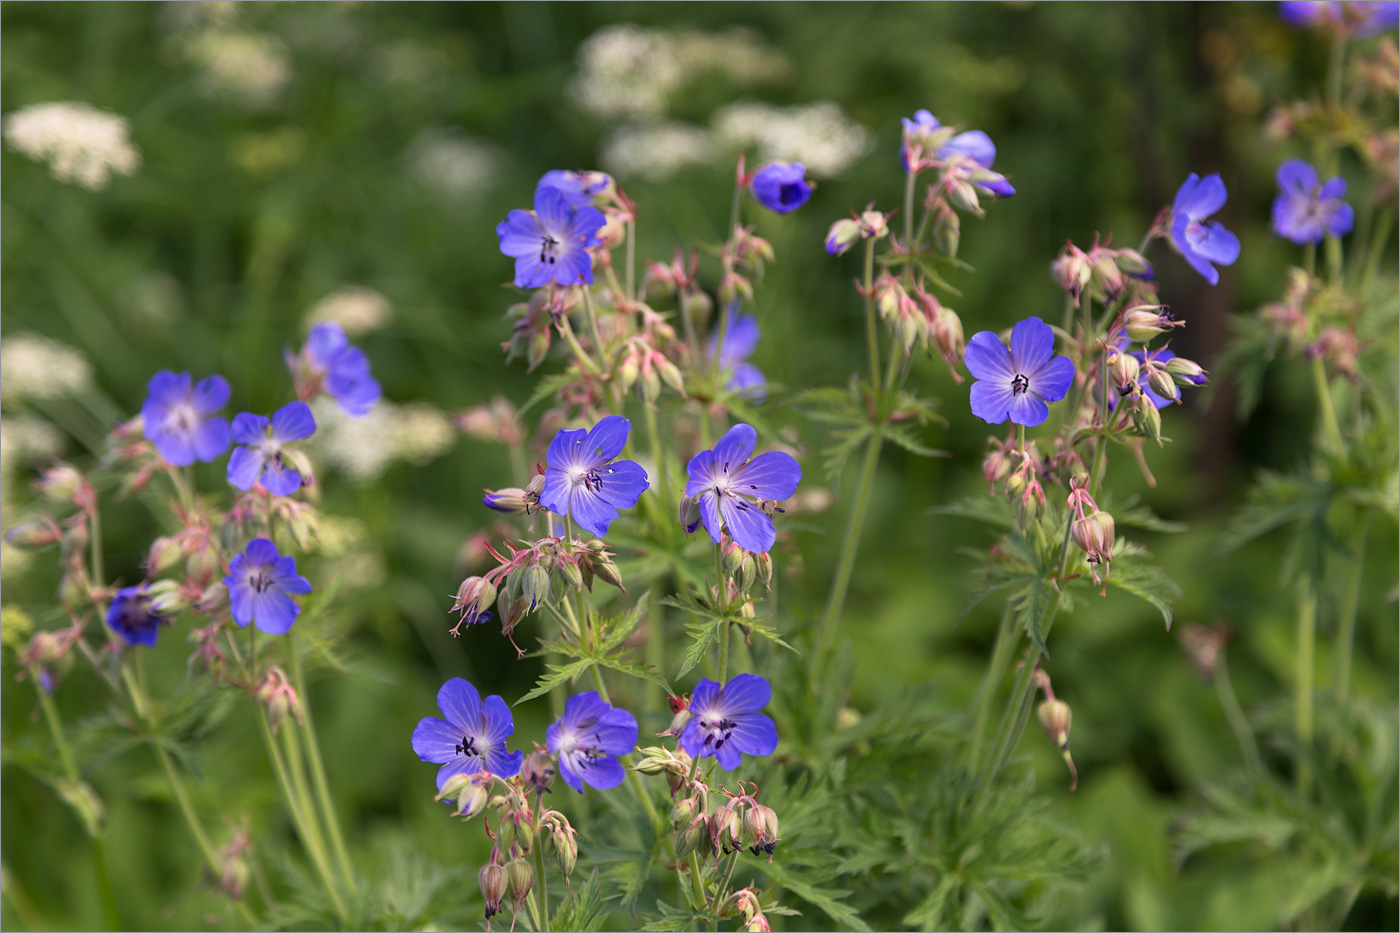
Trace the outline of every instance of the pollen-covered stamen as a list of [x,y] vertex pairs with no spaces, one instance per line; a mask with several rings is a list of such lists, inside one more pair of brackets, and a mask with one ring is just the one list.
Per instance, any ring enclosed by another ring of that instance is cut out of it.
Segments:
[[560,244],[559,240],[550,234],[547,233],[542,236],[539,261],[543,263],[556,264],[558,257]]
[[1029,380],[1025,375],[1017,373],[1014,377],[1011,385],[1013,395],[1020,395],[1026,393],[1029,388]]

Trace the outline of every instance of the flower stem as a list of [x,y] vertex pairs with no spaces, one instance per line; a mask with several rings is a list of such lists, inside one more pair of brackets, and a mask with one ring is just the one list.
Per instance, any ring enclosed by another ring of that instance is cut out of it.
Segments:
[[289,648],[292,658],[294,684],[301,702],[302,717],[301,727],[307,750],[307,756],[310,771],[321,813],[327,827],[334,856],[347,892],[355,891],[356,883],[353,868],[335,810],[328,783],[306,688],[302,662],[296,638],[291,636]]
[[535,869],[535,895],[538,900],[537,910],[538,916],[537,929],[543,931],[550,930],[550,921],[547,876],[545,866],[543,837],[541,831],[543,807],[538,805],[535,809],[535,826],[533,850]]
[[1300,793],[1307,794],[1311,788],[1312,774],[1308,759],[1313,733],[1314,652],[1316,636],[1317,595],[1313,586],[1306,579],[1299,583],[1295,680],[1295,729],[1299,746],[1295,774],[1295,782]]
[[1387,207],[1380,210],[1372,232],[1372,238],[1358,287],[1358,293],[1363,297],[1368,293],[1371,281],[1374,277],[1389,238],[1392,218],[1391,210]]
[[827,656],[832,649],[838,620],[842,612],[853,570],[860,539],[874,484],[874,479],[883,441],[883,432],[877,428],[868,439],[866,454],[858,484],[856,501],[848,522],[823,619],[817,649],[813,657],[812,679],[814,683],[819,683],[826,669]]
[[635,300],[636,296],[635,264],[636,246],[636,229],[635,220],[628,220],[626,228],[626,235],[627,243],[625,272],[626,284],[626,296],[629,301]]
[[1216,689],[1227,719],[1239,743],[1247,765],[1252,774],[1258,775],[1263,773],[1262,761],[1253,732],[1234,691],[1223,651],[1217,658],[1213,673]]
[[1318,399],[1320,416],[1326,444],[1336,453],[1342,452],[1345,448],[1334,407],[1323,358],[1319,355],[1313,358],[1311,366],[1315,389]]
[[1349,555],[1350,565],[1341,607],[1337,640],[1333,693],[1338,703],[1343,705],[1347,702],[1356,621],[1363,575],[1366,542],[1375,512],[1368,508],[1360,518],[1354,532]]
[[712,903],[709,908],[709,913],[717,915],[721,905],[726,898],[727,889],[732,880],[739,856],[739,851],[731,854],[722,880],[717,886]]
[[581,290],[592,337],[595,345],[595,350],[599,358],[606,361],[607,357],[598,322],[596,310],[594,305],[590,288],[583,286]]
[[661,444],[655,403],[643,402],[644,417],[652,458],[654,462],[658,480],[658,492],[663,503],[667,508],[671,508],[673,504],[670,482],[669,466],[665,457],[665,447]]
[[991,659],[979,697],[977,711],[975,715],[968,766],[969,771],[975,773],[979,767],[982,744],[991,705],[1013,649],[1012,628],[1013,612],[1009,599],[1004,606],[998,628]]
[[866,244],[863,279],[865,292],[866,318],[866,334],[870,371],[871,392],[878,391],[880,375],[880,358],[875,303],[873,292],[873,279],[875,239],[867,239]]

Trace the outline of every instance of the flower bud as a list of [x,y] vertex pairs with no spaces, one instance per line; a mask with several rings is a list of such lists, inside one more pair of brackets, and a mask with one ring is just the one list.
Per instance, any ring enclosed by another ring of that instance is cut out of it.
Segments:
[[960,210],[980,216],[983,212],[980,206],[977,190],[971,182],[963,179],[952,179],[947,184],[947,194],[949,202],[955,207]]
[[480,869],[478,876],[479,885],[485,902],[485,919],[489,921],[495,914],[500,912],[501,903],[505,896],[507,889],[507,880],[505,868],[494,862],[489,862]]
[[1104,539],[1102,526],[1091,516],[1085,516],[1074,520],[1071,529],[1071,538],[1077,546],[1092,558],[1102,554],[1104,550]]
[[1068,747],[1072,715],[1068,704],[1058,699],[1049,699],[1040,704],[1037,710],[1037,716],[1042,727],[1058,749],[1063,750]]
[[1206,384],[1208,373],[1193,361],[1180,357],[1176,357],[1165,364],[1165,369],[1179,386],[1198,386]]
[[60,559],[66,566],[76,562],[81,564],[91,539],[88,522],[85,515],[79,514],[66,523],[60,540]]
[[960,216],[947,203],[940,199],[936,203],[933,208],[932,244],[939,253],[955,258],[960,244]]
[[1139,400],[1133,411],[1133,421],[1135,430],[1142,436],[1161,443],[1161,416],[1155,404],[1145,398]]
[[227,590],[222,581],[216,581],[206,587],[194,604],[196,610],[205,614],[212,614],[227,604],[228,600]]
[[674,714],[668,730],[669,734],[676,736],[680,736],[691,719],[693,715],[688,708],[681,708]]
[[576,560],[560,557],[555,566],[555,575],[552,580],[552,586],[556,587],[561,593],[570,590],[583,590],[582,572]]
[[550,594],[549,575],[548,571],[538,564],[530,564],[522,573],[520,582],[522,598],[529,602],[531,611],[535,609],[541,604],[549,601]]
[[713,853],[713,844],[710,818],[705,813],[701,812],[694,815],[689,821],[678,828],[674,836],[675,856],[678,861],[688,858],[692,853],[704,859]]
[[619,569],[615,563],[607,555],[597,555],[589,558],[589,568],[597,578],[625,592]]
[[1000,446],[996,446],[989,450],[982,463],[982,471],[984,479],[989,485],[994,486],[1008,477],[1011,467],[1011,460]]
[[556,772],[553,756],[549,752],[537,749],[525,758],[520,774],[521,778],[540,794],[548,792],[553,782]]
[[1125,248],[1116,251],[1115,260],[1118,267],[1124,274],[1137,278],[1151,280],[1155,274],[1153,268],[1137,250]]
[[1169,401],[1180,402],[1180,390],[1177,383],[1165,368],[1154,364],[1149,367],[1148,376],[1148,384],[1150,389],[1158,395]]
[[505,865],[508,891],[513,900],[518,904],[523,903],[530,893],[533,884],[534,876],[533,868],[525,859],[513,859]]
[[771,589],[771,583],[773,575],[773,562],[770,552],[761,552],[755,555],[755,562],[757,573],[757,578],[764,583],[766,588]]
[[1130,354],[1116,350],[1111,350],[1107,362],[1109,374],[1115,385],[1121,389],[1136,384],[1140,373],[1141,365],[1138,359]]
[[507,851],[515,845],[518,825],[511,817],[510,813],[505,808],[505,798],[492,798],[491,803],[498,805],[499,812],[499,824],[496,835],[497,845],[503,850]]
[[1065,248],[1051,265],[1052,278],[1059,287],[1070,294],[1077,302],[1082,289],[1089,284],[1092,274],[1092,268],[1085,253],[1076,246],[1067,241]]
[[701,521],[701,513],[698,499],[684,494],[679,501],[678,515],[680,522],[688,534],[693,533]]
[[37,550],[59,542],[63,536],[63,532],[51,518],[46,516],[17,523],[5,532],[5,540],[13,546],[23,550]]
[[1170,317],[1164,306],[1158,305],[1149,305],[1131,309],[1124,313],[1122,323],[1127,336],[1134,342],[1145,343],[1181,324]]
[[508,514],[519,514],[528,512],[530,507],[534,504],[528,496],[525,490],[515,487],[509,487],[496,490],[483,490],[486,494],[482,500],[483,504],[496,511]]
[[[1032,479],[1028,481],[1022,478],[1022,492],[1013,496],[1013,506],[1020,527],[1025,530],[1041,519],[1046,511],[1046,501],[1043,489],[1038,480]],[[1012,481],[1021,475],[1013,474],[1008,480],[1008,490],[1013,486]]]
[[842,219],[834,223],[829,230],[825,243],[826,252],[830,255],[837,256],[844,254],[857,242],[862,238],[862,226],[859,220],[853,219]]
[[689,824],[693,819],[699,807],[698,801],[692,797],[684,797],[674,805],[670,815],[671,824],[673,829],[678,829]]
[[434,799],[440,801],[457,798],[463,790],[474,784],[474,774],[458,772],[452,775],[445,781]]
[[151,609],[163,616],[174,616],[184,611],[189,605],[187,597],[183,593],[179,584],[175,580],[165,579],[156,582],[149,587],[148,591],[151,601]]
[[578,854],[578,845],[575,831],[565,823],[565,826],[552,832],[550,836],[550,845],[556,863],[566,878],[572,873],[577,862]]
[[731,805],[726,805],[715,812],[711,818],[711,834],[714,848],[728,855],[742,848],[743,822]]
[[83,495],[87,482],[83,474],[70,464],[60,461],[42,472],[34,484],[36,489],[47,501],[58,504],[65,503],[80,505],[79,500],[87,498]]
[[489,610],[496,600],[497,594],[497,587],[484,577],[472,576],[463,580],[455,596],[453,605],[449,611],[459,613],[463,620],[470,624],[488,621],[491,617]]
[[756,565],[753,554],[741,548],[731,541],[723,553],[722,565],[726,575],[733,580],[736,586],[742,591],[747,591],[754,583],[756,576]]
[[1094,522],[1100,526],[1103,543],[1103,552],[1106,558],[1112,554],[1115,543],[1115,522],[1111,514],[1105,511],[1098,510],[1090,516]]
[[1100,254],[1093,264],[1091,270],[1091,279],[1094,286],[1096,296],[1102,300],[1112,301],[1121,293],[1124,283],[1122,271],[1112,256],[1108,255],[1103,250],[1097,250]]

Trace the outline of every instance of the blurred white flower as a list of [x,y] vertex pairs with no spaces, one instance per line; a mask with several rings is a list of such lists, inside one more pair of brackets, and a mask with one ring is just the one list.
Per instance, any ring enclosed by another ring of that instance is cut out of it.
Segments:
[[153,325],[171,323],[184,307],[184,296],[179,281],[169,274],[161,271],[152,271],[141,275],[121,290],[119,297],[122,305],[136,320]]
[[209,29],[183,40],[181,46],[185,57],[202,68],[202,82],[209,93],[232,100],[254,109],[265,108],[275,104],[293,76],[291,60],[285,45],[277,38],[263,34]]
[[317,516],[316,535],[309,549],[326,557],[339,557],[365,548],[369,542],[369,531],[365,523],[359,518],[343,516],[322,512]]
[[312,404],[318,428],[311,441],[320,458],[343,473],[354,482],[366,484],[378,479],[397,458],[421,465],[447,452],[455,442],[458,434],[448,417],[426,403],[416,402],[400,406],[382,400],[364,417],[355,420],[345,415],[329,399],[321,398]]
[[392,317],[392,307],[386,296],[374,289],[361,286],[349,286],[340,289],[322,299],[309,310],[305,322],[307,327],[323,322],[337,322],[348,336],[355,337],[381,329],[388,325]]
[[130,121],[124,117],[77,100],[31,105],[4,117],[3,130],[9,148],[35,161],[48,162],[51,175],[59,181],[76,183],[92,191],[105,189],[113,174],[131,176],[142,162],[139,150],[130,142]]
[[606,171],[623,178],[637,176],[655,182],[669,178],[688,166],[707,163],[715,157],[716,149],[709,133],[702,128],[676,122],[626,127],[616,131],[603,145],[600,161]]
[[422,132],[408,148],[407,159],[410,175],[433,196],[456,202],[464,202],[478,199],[484,191],[493,185],[500,169],[501,157],[497,149],[487,144],[449,130],[434,128]]
[[0,400],[12,402],[27,398],[55,398],[79,392],[91,386],[92,368],[84,356],[74,348],[49,338],[27,333],[6,336],[0,346]]
[[[64,435],[46,421],[27,415],[0,417],[0,528],[7,529],[23,517],[10,500],[16,467],[24,463],[35,464],[51,460],[61,454],[65,445]],[[20,576],[32,561],[33,554],[11,546],[0,538],[0,577],[8,579]]]
[[757,146],[760,161],[803,162],[813,176],[829,178],[841,175],[872,147],[873,138],[868,129],[848,119],[838,105],[827,101],[778,109],[762,102],[740,101],[719,110],[713,120],[714,135],[725,144],[736,147]]

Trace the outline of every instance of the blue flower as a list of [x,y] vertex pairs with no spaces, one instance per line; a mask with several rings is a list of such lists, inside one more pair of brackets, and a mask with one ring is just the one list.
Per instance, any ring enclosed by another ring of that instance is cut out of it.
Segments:
[[1345,27],[1351,35],[1360,38],[1371,37],[1400,26],[1400,2],[1379,2],[1372,0],[1342,3],[1335,0],[1286,0],[1279,4],[1279,16],[1285,23],[1295,28],[1302,28],[1324,25]]
[[592,205],[594,198],[606,194],[613,184],[613,179],[607,174],[596,171],[584,171],[550,170],[537,182],[536,197],[542,188],[555,188],[572,207],[580,207]]
[[1074,379],[1075,367],[1068,357],[1053,356],[1054,331],[1038,317],[1031,317],[1016,324],[1011,332],[1010,352],[994,332],[986,331],[976,333],[967,343],[963,362],[976,380],[970,391],[971,411],[989,424],[1002,424],[1010,417],[1011,422],[1028,427],[1038,426],[1048,418],[1048,403],[1062,399]]
[[123,588],[118,591],[106,614],[106,623],[125,641],[131,645],[155,646],[160,626],[168,621],[155,607],[147,584]]
[[229,421],[216,415],[227,404],[230,394],[229,384],[221,375],[213,375],[192,385],[191,373],[163,370],[153,375],[148,384],[148,394],[141,411],[144,433],[164,459],[173,466],[188,466],[197,461],[210,462],[222,455],[230,446]]
[[804,205],[811,197],[813,186],[805,180],[806,170],[804,163],[771,162],[756,171],[750,182],[750,189],[754,197],[763,207],[780,214],[790,213]]
[[1190,265],[1213,285],[1218,284],[1219,274],[1212,264],[1229,265],[1236,261],[1240,252],[1239,239],[1219,223],[1205,219],[1220,209],[1227,201],[1227,192],[1218,172],[1201,179],[1193,172],[1178,190],[1172,210],[1170,226],[1170,243],[1187,260]]
[[[381,386],[372,376],[368,359],[361,349],[350,344],[341,326],[333,322],[321,322],[312,327],[301,354],[317,387],[331,397],[348,416],[358,419],[368,414],[381,397]],[[311,397],[302,393],[303,398]]]
[[631,713],[614,707],[600,698],[596,692],[590,691],[569,698],[562,716],[546,730],[549,752],[557,754],[562,777],[569,786],[583,794],[583,783],[603,791],[618,786],[624,779],[624,770],[614,756],[629,754],[637,744],[638,724]]
[[[746,361],[756,348],[760,337],[760,331],[756,321],[752,316],[737,313],[739,305],[738,301],[731,303],[729,310],[730,318],[725,334],[723,346],[718,353],[718,361],[721,371],[729,373],[724,384],[730,392],[756,400],[766,398],[765,377],[757,367]],[[716,359],[716,345],[720,337],[717,331],[711,338],[708,353],[711,360]]]
[[778,739],[775,724],[769,716],[758,713],[771,701],[771,687],[764,677],[752,674],[739,674],[723,685],[707,679],[699,680],[689,705],[691,717],[682,733],[679,744],[693,758],[714,756],[722,768],[733,771],[741,762],[743,753],[756,756],[771,755],[776,748]]
[[775,541],[776,531],[769,515],[748,497],[781,502],[794,494],[801,478],[801,467],[788,453],[774,451],[749,459],[756,445],[756,430],[748,424],[738,424],[731,428],[712,450],[701,451],[692,458],[687,467],[689,478],[684,494],[696,500],[704,526],[715,543],[720,543],[723,528],[742,549],[757,553],[767,552]]
[[483,705],[476,687],[461,678],[452,678],[438,692],[438,706],[447,719],[423,718],[415,729],[412,738],[412,748],[421,760],[442,764],[437,776],[437,786],[440,791],[451,775],[484,771],[503,778],[514,777],[520,770],[524,759],[521,751],[508,752],[506,748],[507,740],[515,729],[510,711],[500,696],[488,696]]
[[316,427],[310,408],[303,402],[295,401],[278,410],[271,419],[246,412],[235,416],[232,428],[233,439],[243,446],[237,447],[229,459],[227,474],[228,481],[237,488],[249,491],[257,481],[272,495],[287,496],[298,490],[303,482],[302,474],[290,466],[283,447],[310,436]]
[[258,630],[268,634],[281,635],[289,631],[301,611],[301,607],[291,598],[291,594],[309,594],[312,589],[310,582],[298,574],[294,558],[290,556],[283,557],[271,541],[262,537],[251,540],[242,552],[234,556],[229,567],[229,575],[222,580],[228,591],[231,614],[241,628],[253,623]]
[[575,206],[561,189],[542,185],[535,192],[534,211],[514,210],[497,227],[501,253],[516,258],[515,285],[524,288],[534,288],[554,283],[562,286],[593,283],[592,259],[587,249],[600,245],[598,234],[607,220],[602,212],[588,205]]
[[935,151],[935,158],[947,161],[964,157],[979,166],[980,170],[972,171],[968,178],[974,185],[997,197],[1010,197],[1016,194],[1016,190],[1001,174],[991,170],[996,158],[996,147],[988,135],[981,130],[971,130],[957,134]]
[[649,485],[647,475],[640,465],[632,461],[612,462],[625,446],[630,430],[630,421],[622,416],[607,416],[589,431],[581,429],[559,431],[549,446],[544,486],[540,494],[540,505],[556,514],[572,516],[582,527],[598,537],[605,535],[611,522],[619,516],[619,510],[631,508]]
[[1273,230],[1277,235],[1296,244],[1316,243],[1328,236],[1342,237],[1353,228],[1354,209],[1342,199],[1347,189],[1347,181],[1337,176],[1321,184],[1316,170],[1306,161],[1293,159],[1282,162],[1277,171],[1277,179],[1281,192],[1273,202],[1272,211]]

